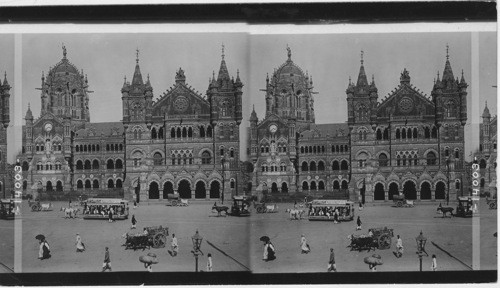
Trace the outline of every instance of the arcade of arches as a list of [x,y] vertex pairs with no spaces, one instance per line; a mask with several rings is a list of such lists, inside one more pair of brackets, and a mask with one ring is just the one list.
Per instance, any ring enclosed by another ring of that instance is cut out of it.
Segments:
[[[163,185],[163,189],[161,195],[161,199],[168,199],[168,194],[174,194],[176,191],[181,199],[191,199],[193,198],[198,199],[219,198],[221,195],[221,184],[218,180],[214,180],[209,184],[210,190],[207,191],[207,188],[205,182],[199,179],[194,186],[194,194],[192,193],[193,191],[190,181],[184,179],[178,182],[177,190],[174,189],[174,184],[170,181],[166,181]],[[148,199],[160,199],[160,195],[159,184],[153,180],[149,185],[148,194]]]
[[[413,181],[407,180],[409,181],[404,182],[403,187],[401,193],[404,194],[406,199],[411,200],[429,200],[434,199],[438,200],[445,199],[446,195],[446,185],[443,181],[439,181],[436,183],[434,191],[432,191],[430,182],[422,182],[420,185],[420,194],[418,198],[417,187]],[[398,195],[400,191],[398,190],[400,189],[398,183],[392,182],[389,186],[389,191],[385,191],[383,183],[376,183],[374,190],[374,200],[392,200],[394,195]]]

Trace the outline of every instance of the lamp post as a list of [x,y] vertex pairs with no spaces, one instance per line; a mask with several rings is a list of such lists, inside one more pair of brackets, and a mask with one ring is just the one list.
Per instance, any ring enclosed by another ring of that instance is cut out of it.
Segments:
[[427,240],[427,238],[423,236],[423,232],[421,231],[419,235],[414,239],[416,239],[417,247],[417,254],[419,258],[420,266],[420,271],[422,271],[422,258],[424,252],[428,257],[427,251],[426,253],[425,249],[425,245]]
[[203,253],[200,248],[201,248],[201,244],[203,239],[204,238],[200,236],[198,231],[197,229],[195,235],[192,236],[193,250],[191,251],[193,254],[195,258],[195,272],[198,272],[198,257],[199,255],[203,255]]
[[450,183],[450,170],[449,166],[450,162],[450,157],[448,157],[446,158],[447,172],[447,191],[446,200],[448,206],[449,204],[449,199]]
[[221,203],[224,204],[223,202],[224,200],[225,176],[225,160],[224,156],[221,156],[221,160],[222,176],[223,181],[222,186],[222,193],[220,197],[221,199]]

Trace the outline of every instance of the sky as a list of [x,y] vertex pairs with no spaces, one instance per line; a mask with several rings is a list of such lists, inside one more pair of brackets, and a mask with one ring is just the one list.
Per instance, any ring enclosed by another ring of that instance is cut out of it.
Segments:
[[[287,60],[286,46],[291,47],[293,61],[312,76],[314,82],[316,123],[338,123],[347,121],[346,100],[346,90],[349,77],[356,81],[360,65],[360,52],[364,50],[364,66],[369,79],[374,75],[381,100],[399,84],[400,73],[405,68],[409,71],[412,84],[429,96],[438,71],[442,75],[446,59],[446,45],[448,44],[451,64],[455,77],[459,77],[463,68],[465,80],[469,83],[468,100],[469,118],[465,133],[472,136],[472,141],[466,141],[466,152],[478,146],[479,131],[471,125],[472,121],[479,123],[480,117],[471,117],[472,101],[480,106],[480,115],[487,99],[491,114],[495,115],[497,110],[496,95],[497,63],[496,33],[490,32],[480,32],[478,38],[480,75],[478,83],[471,83],[471,46],[473,41],[470,32],[441,32],[431,33],[281,34],[213,33],[106,33],[22,34],[22,103],[23,119],[29,103],[36,119],[40,114],[40,98],[41,74],[62,59],[62,43],[67,47],[67,59],[88,76],[90,93],[90,116],[92,122],[120,121],[122,117],[121,90],[125,75],[130,81],[135,67],[136,49],[139,49],[139,62],[144,79],[149,72],[155,100],[174,83],[175,72],[182,66],[187,78],[186,82],[204,96],[213,70],[217,73],[220,65],[222,43],[225,48],[225,59],[230,75],[235,76],[238,68],[243,85],[243,115],[242,128],[249,126],[248,120],[253,104],[260,120],[265,112],[264,92],[266,73],[271,73]],[[0,69],[13,70],[12,57],[0,57]],[[13,41],[1,41],[3,54],[13,53]],[[246,152],[246,129],[241,129],[241,154],[244,159]],[[472,95],[472,86],[478,84],[479,95]]]

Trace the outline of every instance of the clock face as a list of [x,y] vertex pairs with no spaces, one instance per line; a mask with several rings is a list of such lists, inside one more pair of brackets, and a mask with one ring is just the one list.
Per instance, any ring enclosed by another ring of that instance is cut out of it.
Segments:
[[277,130],[278,129],[276,125],[274,124],[273,124],[269,127],[269,131],[272,133],[275,133]]
[[187,98],[183,96],[180,96],[176,98],[174,102],[174,106],[175,110],[179,112],[183,112],[187,110],[189,103]]
[[50,132],[52,129],[52,124],[50,123],[45,124],[45,127],[44,127],[47,132]]

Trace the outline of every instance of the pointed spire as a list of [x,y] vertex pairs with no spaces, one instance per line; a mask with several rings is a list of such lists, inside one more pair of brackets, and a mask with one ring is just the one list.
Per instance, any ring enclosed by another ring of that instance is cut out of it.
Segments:
[[224,48],[225,49],[224,43],[222,43],[222,49],[221,47],[222,53],[221,54],[222,60],[224,60],[225,54]]
[[361,64],[360,69],[356,86],[368,86],[368,83],[364,67],[364,61],[363,57],[364,55],[364,51],[361,51]]
[[440,74],[438,70],[437,75],[437,80],[435,81],[440,82]]
[[266,74],[266,83],[270,82],[269,81],[269,76],[267,72]]
[[4,72],[4,81],[3,85],[6,86],[10,85],[9,84],[7,80],[6,74],[7,75],[5,70]]
[[443,82],[452,81],[454,81],[455,77],[454,78],[449,58],[449,47],[447,43],[446,50],[446,61],[444,70],[443,74],[442,79]]
[[448,61],[449,59],[449,46],[447,42],[446,47],[446,57]]
[[461,77],[460,84],[465,84],[466,83],[464,77],[464,73],[463,68],[461,72]]
[[26,113],[25,118],[27,120],[32,120],[33,118],[32,112],[30,108],[30,103],[28,103],[28,109]]
[[223,81],[229,81],[230,79],[230,78],[226,64],[224,58],[225,54],[224,53],[224,46],[222,43],[222,57],[219,71],[217,79],[218,82]]
[[140,63],[139,62],[139,50],[137,46],[136,51],[136,64]]
[[251,113],[250,120],[251,121],[256,121],[258,120],[255,110],[255,105],[253,105],[253,109]]
[[139,62],[139,50],[137,47],[136,52],[136,64],[134,73],[131,85],[142,85],[144,84],[142,76],[140,69]]
[[65,46],[63,42],[62,45],[63,55],[63,59],[67,59],[67,51]]
[[237,73],[236,82],[234,83],[238,84],[236,85],[241,87],[242,82],[241,81],[239,74],[239,69],[237,69]]
[[490,118],[491,116],[490,111],[489,113],[489,109],[487,105],[487,101],[485,102],[485,106],[482,116],[484,118]]

